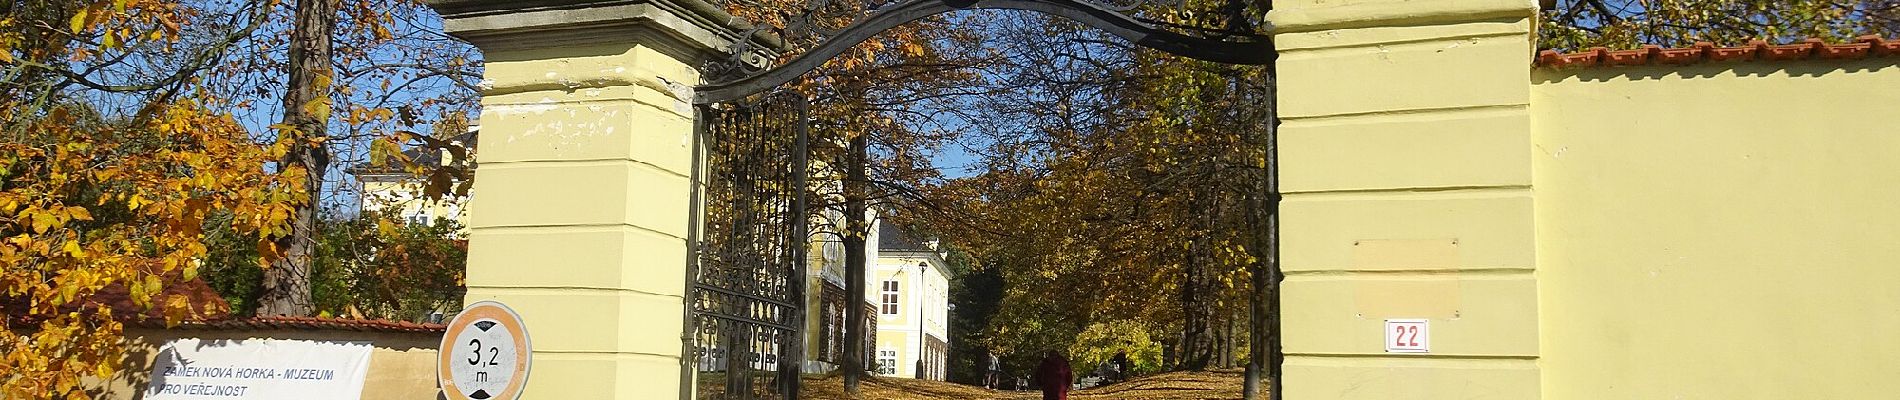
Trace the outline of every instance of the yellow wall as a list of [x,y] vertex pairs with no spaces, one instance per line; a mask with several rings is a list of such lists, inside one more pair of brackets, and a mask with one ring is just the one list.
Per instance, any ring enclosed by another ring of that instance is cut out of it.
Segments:
[[680,397],[683,318],[693,152],[691,109],[664,82],[697,82],[697,72],[687,63],[647,46],[625,43],[488,51],[485,78],[495,85],[483,97],[481,149],[472,205],[467,301],[498,300],[520,312],[534,339],[534,372],[523,396],[529,399],[667,399]]
[[[1481,0],[1278,1],[1269,17],[1278,30],[1281,111],[1282,255],[1287,276],[1282,297],[1285,362],[1284,389],[1287,399],[1537,399],[1540,391],[1535,229],[1531,163],[1530,34],[1535,1]],[[1384,319],[1429,319],[1431,354],[1385,353]]]
[[[1894,57],[1855,61],[1770,62],[1553,71],[1530,68],[1533,2],[1504,0],[1277,1],[1273,19],[1281,58],[1283,224],[1285,392],[1289,399],[1885,399],[1900,391],[1900,343],[1890,339],[1900,319],[1900,176],[1900,69]],[[1431,354],[1390,354],[1382,350],[1382,319],[1419,318],[1431,320]]]
[[699,67],[726,56],[735,39],[753,40],[742,22],[703,2],[578,0],[557,2],[445,1],[429,3],[444,16],[444,30],[481,48],[484,58],[480,145],[472,195],[466,301],[497,300],[519,312],[533,338],[533,369],[523,399],[590,399],[665,400],[694,397],[685,328],[689,243],[700,208],[692,199],[705,146],[694,131],[693,88],[701,82]]
[[127,361],[120,364],[122,368],[110,381],[89,383],[98,390],[93,398],[134,400],[149,382],[152,365],[158,349],[170,340],[181,338],[220,339],[266,339],[371,342],[373,347],[361,399],[368,400],[436,399],[440,393],[435,380],[437,353],[441,337],[440,333],[390,333],[296,330],[246,331],[169,330],[157,329],[129,328],[125,331]]
[[1763,63],[1536,72],[1533,95],[1539,300],[1544,394],[1546,399],[1893,399],[1900,390],[1900,277],[1900,111],[1900,60],[1888,58],[1853,62]]

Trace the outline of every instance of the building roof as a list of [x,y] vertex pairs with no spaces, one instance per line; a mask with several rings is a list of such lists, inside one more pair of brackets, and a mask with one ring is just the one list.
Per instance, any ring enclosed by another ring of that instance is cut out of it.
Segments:
[[1878,36],[1861,36],[1850,43],[1830,44],[1820,39],[1808,39],[1793,44],[1773,45],[1761,40],[1751,41],[1748,45],[1733,47],[1720,47],[1708,42],[1699,42],[1690,47],[1668,48],[1652,45],[1630,50],[1610,50],[1600,47],[1577,52],[1564,53],[1553,50],[1543,50],[1535,59],[1536,66],[1556,69],[1653,65],[1686,65],[1710,62],[1786,61],[1815,59],[1828,60],[1852,60],[1891,57],[1900,62],[1900,39],[1884,39]]
[[926,252],[936,251],[927,243],[918,239],[915,235],[891,222],[887,221],[878,224],[878,251],[901,252],[905,251]]

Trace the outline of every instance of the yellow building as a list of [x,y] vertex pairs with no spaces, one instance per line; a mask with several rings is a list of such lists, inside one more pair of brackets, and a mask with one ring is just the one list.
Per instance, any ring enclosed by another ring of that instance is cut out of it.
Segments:
[[[834,371],[843,364],[846,327],[847,289],[845,285],[845,251],[838,233],[827,231],[831,227],[844,226],[842,213],[830,208],[821,214],[824,221],[816,221],[811,229],[818,234],[812,235],[807,271],[805,335],[807,352],[803,373],[828,373]],[[875,361],[874,343],[878,330],[875,318],[867,321],[865,348],[866,362],[860,365],[871,366]],[[854,303],[867,311],[866,316],[876,315],[874,288],[867,288],[867,295]],[[867,245],[867,260],[876,260],[876,248]],[[876,243],[874,237],[867,243]]]
[[868,243],[876,243],[875,264],[868,269],[866,291],[877,310],[875,316],[877,329],[875,350],[876,372],[883,376],[937,380],[945,380],[947,376],[946,363],[950,344],[948,340],[949,284],[944,255],[937,242],[918,237],[881,218],[874,222],[874,232]]
[[[439,220],[455,221],[466,232],[469,213],[464,205],[469,201],[465,196],[446,196],[440,199],[431,199],[424,195],[427,180],[394,165],[374,166],[367,164],[359,164],[346,169],[348,173],[355,177],[361,188],[358,199],[359,209],[365,212],[376,212],[415,224],[429,225]],[[458,160],[449,151],[429,151],[425,149],[410,149],[402,153],[414,164],[429,168],[445,165],[457,165],[468,166],[467,160]],[[452,137],[448,140],[467,149],[472,153],[478,136],[478,127],[471,127],[469,132]]]

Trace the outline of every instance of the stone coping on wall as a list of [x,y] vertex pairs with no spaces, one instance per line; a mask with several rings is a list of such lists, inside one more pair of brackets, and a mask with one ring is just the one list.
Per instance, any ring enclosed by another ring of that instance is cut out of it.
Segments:
[[1900,39],[1885,39],[1878,36],[1869,35],[1860,37],[1849,43],[1830,44],[1823,40],[1811,38],[1796,43],[1776,45],[1757,39],[1744,46],[1720,47],[1708,42],[1699,42],[1689,47],[1669,48],[1648,44],[1639,49],[1623,50],[1610,50],[1600,47],[1577,52],[1564,53],[1553,50],[1544,50],[1534,59],[1537,67],[1557,69],[1654,65],[1684,65],[1713,62],[1785,61],[1819,59],[1824,60],[1855,60],[1882,57],[1900,58]]

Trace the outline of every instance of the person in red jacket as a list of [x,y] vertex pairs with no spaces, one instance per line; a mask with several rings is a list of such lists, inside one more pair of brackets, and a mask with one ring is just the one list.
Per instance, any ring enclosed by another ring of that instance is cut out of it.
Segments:
[[1044,400],[1066,400],[1068,392],[1073,381],[1073,374],[1068,360],[1055,350],[1050,350],[1040,364],[1036,370],[1036,377],[1041,386]]

